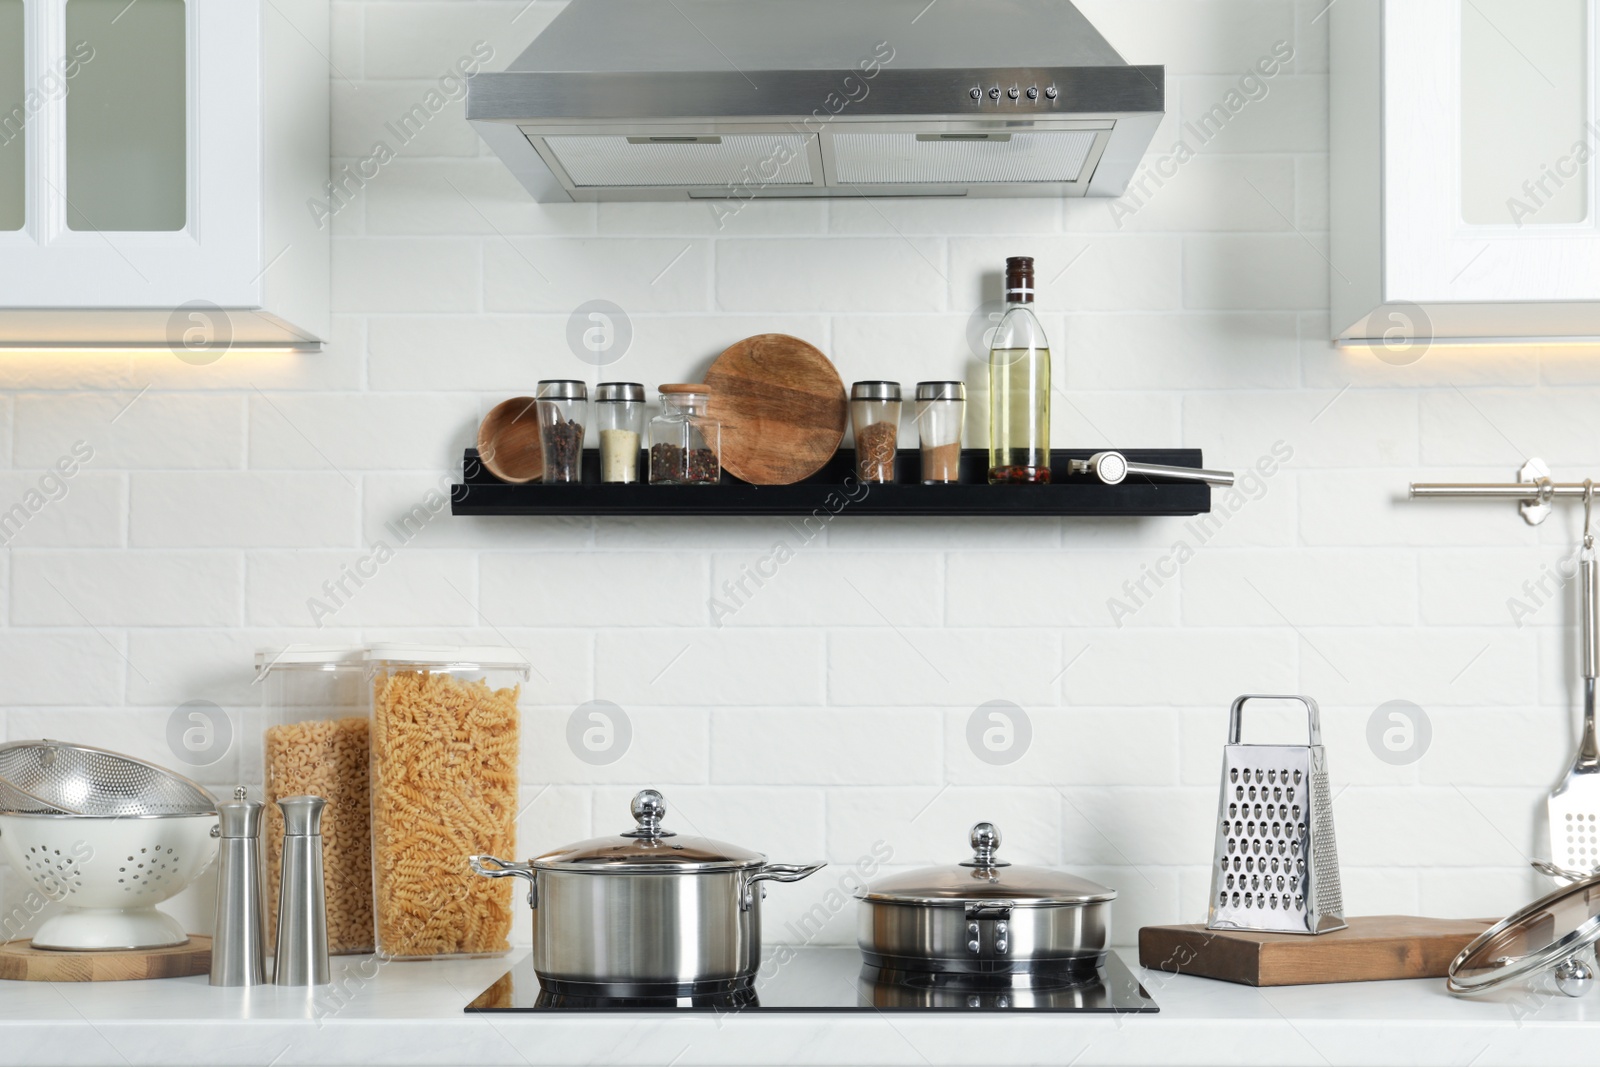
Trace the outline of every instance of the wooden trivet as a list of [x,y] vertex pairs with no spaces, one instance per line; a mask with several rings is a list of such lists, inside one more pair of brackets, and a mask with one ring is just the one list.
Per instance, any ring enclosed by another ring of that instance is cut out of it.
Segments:
[[31,981],[76,982],[156,979],[209,974],[212,940],[209,936],[191,935],[187,944],[153,949],[93,951],[59,951],[33,948],[28,939],[14,940],[0,944],[0,979]]

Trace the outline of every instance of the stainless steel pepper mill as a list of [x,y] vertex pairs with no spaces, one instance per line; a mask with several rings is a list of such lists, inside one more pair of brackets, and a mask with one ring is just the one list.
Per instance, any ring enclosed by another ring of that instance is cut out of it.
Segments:
[[318,986],[330,982],[320,820],[326,801],[319,797],[306,795],[284,798],[278,802],[285,822],[276,939],[275,984],[283,986]]
[[247,792],[243,786],[236,788],[234,801],[218,803],[219,829],[218,885],[211,959],[210,984],[214,986],[249,986],[265,984],[264,906],[260,857],[260,832],[263,804],[246,800]]

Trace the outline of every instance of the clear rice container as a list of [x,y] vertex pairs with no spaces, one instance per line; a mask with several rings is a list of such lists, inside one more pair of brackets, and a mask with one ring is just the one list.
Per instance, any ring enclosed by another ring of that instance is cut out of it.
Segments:
[[512,880],[478,878],[467,861],[474,854],[515,855],[520,723],[517,700],[530,668],[519,651],[504,647],[373,645],[366,656],[371,708],[371,776],[373,895],[378,953],[386,958],[417,959],[497,956],[508,952],[514,908]]
[[[278,799],[310,793],[327,801],[321,824],[328,947],[331,954],[369,953],[374,947],[369,776],[369,727],[364,647],[296,645],[256,653],[256,680],[261,687],[264,724],[262,737],[264,894],[269,918],[276,915],[283,841],[283,821]],[[269,953],[275,936],[275,922],[265,923]]]

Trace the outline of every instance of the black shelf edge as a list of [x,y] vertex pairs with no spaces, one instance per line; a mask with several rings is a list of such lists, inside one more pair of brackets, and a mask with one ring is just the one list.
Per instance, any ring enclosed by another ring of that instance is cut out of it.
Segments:
[[[1052,450],[1052,483],[1041,486],[996,486],[985,483],[987,450],[963,449],[960,484],[924,486],[919,482],[920,455],[915,448],[898,455],[895,483],[863,484],[853,478],[854,452],[842,449],[821,472],[806,481],[787,486],[753,486],[726,475],[718,486],[668,486],[599,484],[597,450],[585,450],[582,482],[574,485],[510,484],[498,480],[481,465],[476,448],[468,448],[464,458],[464,482],[452,486],[452,514],[466,516],[813,516],[829,518],[848,515],[899,516],[1190,516],[1210,512],[1211,490],[1205,483],[1132,477],[1117,486],[1104,485],[1091,475],[1067,475],[1067,460],[1086,458],[1098,450]],[[1130,461],[1190,467],[1204,466],[1200,449],[1119,449]]]

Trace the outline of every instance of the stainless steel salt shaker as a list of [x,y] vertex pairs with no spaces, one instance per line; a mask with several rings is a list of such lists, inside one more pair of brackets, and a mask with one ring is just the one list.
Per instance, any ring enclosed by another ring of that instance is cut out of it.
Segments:
[[260,832],[263,804],[246,799],[247,793],[242,785],[235,790],[235,800],[218,803],[219,829],[218,883],[211,959],[210,984],[214,986],[252,986],[266,983],[264,932],[265,923],[260,850]]
[[320,821],[326,801],[319,797],[306,795],[284,798],[278,802],[284,818],[284,836],[276,936],[275,984],[286,986],[317,986],[330,982]]

